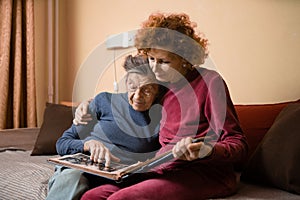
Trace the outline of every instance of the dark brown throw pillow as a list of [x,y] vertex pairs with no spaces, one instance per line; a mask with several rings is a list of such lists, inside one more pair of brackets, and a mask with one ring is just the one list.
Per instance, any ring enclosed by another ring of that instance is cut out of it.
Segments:
[[40,131],[38,135],[32,152],[31,155],[53,155],[57,154],[56,149],[56,142],[59,137],[63,134],[63,132],[71,126],[73,118],[73,107],[69,106],[62,105],[60,104],[46,103],[46,109],[45,107],[43,122],[41,126]]
[[300,172],[299,174],[300,165],[300,103],[296,104],[290,104],[283,109],[277,117],[272,126],[266,134],[262,141],[259,145],[250,159],[245,169],[242,174],[241,179],[246,181],[250,181],[259,183],[263,183],[294,193],[300,194]]

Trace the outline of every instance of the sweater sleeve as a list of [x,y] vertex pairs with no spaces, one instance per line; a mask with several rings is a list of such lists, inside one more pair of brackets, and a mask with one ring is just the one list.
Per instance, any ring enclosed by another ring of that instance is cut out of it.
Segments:
[[56,145],[56,149],[58,154],[61,155],[65,155],[83,152],[83,150],[84,142],[90,138],[91,132],[92,132],[94,127],[97,122],[96,113],[95,109],[96,109],[95,103],[96,102],[92,101],[89,106],[89,113],[91,113],[92,117],[92,121],[91,121],[86,125],[77,125],[72,124],[72,126],[64,132],[62,136],[57,140]]
[[83,152],[83,142],[80,138],[77,132],[75,124],[74,126],[73,124],[70,128],[65,131],[61,137],[57,140],[56,145],[57,153],[60,155],[74,154],[75,153]]
[[241,128],[240,123],[233,104],[226,84],[220,76],[216,76],[214,79],[213,78],[207,88],[209,88],[204,110],[206,117],[209,121],[210,127],[210,131],[215,135],[217,139],[210,144],[213,146],[213,151],[208,160],[215,162],[225,162],[238,163],[243,162],[246,158],[248,151],[248,145],[244,134]]

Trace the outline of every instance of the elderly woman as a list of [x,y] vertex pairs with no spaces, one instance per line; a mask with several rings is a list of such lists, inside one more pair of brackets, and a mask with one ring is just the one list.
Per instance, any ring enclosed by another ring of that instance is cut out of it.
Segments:
[[[162,147],[158,154],[171,149],[175,158],[172,162],[168,162],[152,170],[150,174],[141,174],[141,181],[129,185],[108,184],[102,185],[87,192],[83,195],[82,200],[93,199],[125,200],[140,199],[173,199],[191,200],[224,197],[232,194],[236,191],[238,180],[234,169],[237,163],[241,163],[246,157],[248,149],[247,142],[242,130],[225,82],[217,72],[200,67],[208,55],[207,45],[208,41],[195,31],[196,24],[191,22],[187,14],[170,14],[156,13],[151,15],[143,24],[141,29],[136,36],[135,44],[140,54],[148,56],[150,65],[156,77],[168,90],[163,98],[163,110],[159,136],[159,140]],[[208,138],[202,142],[192,143],[192,138],[204,137]]]
[[[125,61],[124,66],[127,73],[125,79],[128,92],[115,94],[104,92],[98,94],[90,104],[89,109],[92,119],[88,125],[73,125],[63,133],[62,137],[58,139],[56,146],[58,154],[63,155],[72,154],[80,152],[90,154],[91,159],[96,162],[105,159],[106,166],[109,166],[111,160],[120,162],[126,164],[132,164],[144,160],[153,156],[160,146],[158,140],[159,123],[161,116],[161,106],[151,106],[158,103],[159,86],[155,77],[149,66],[148,59],[144,56],[128,56]],[[56,172],[49,182],[49,189],[47,199],[79,199],[86,190],[104,183],[109,183],[109,180],[82,172],[78,170],[61,167],[56,167]]]

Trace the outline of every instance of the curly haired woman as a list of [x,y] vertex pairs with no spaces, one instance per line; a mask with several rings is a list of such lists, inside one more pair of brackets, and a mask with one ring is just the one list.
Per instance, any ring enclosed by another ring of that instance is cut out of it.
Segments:
[[[196,24],[191,22],[187,14],[175,14],[153,13],[142,25],[142,29],[137,32],[135,45],[139,53],[147,55],[152,69],[158,81],[168,89],[163,99],[163,106],[162,119],[160,123],[159,140],[162,147],[158,153],[159,154],[172,149],[174,159],[155,168],[148,173],[136,174],[127,182],[120,184],[105,184],[88,191],[83,195],[82,200],[93,199],[125,200],[142,199],[183,199],[197,199],[218,198],[231,195],[236,192],[238,180],[234,169],[236,164],[244,161],[248,151],[247,141],[243,133],[226,84],[220,75],[215,71],[201,67],[208,55],[208,40],[195,30]],[[192,139],[196,137],[207,137],[203,142],[192,143]]]

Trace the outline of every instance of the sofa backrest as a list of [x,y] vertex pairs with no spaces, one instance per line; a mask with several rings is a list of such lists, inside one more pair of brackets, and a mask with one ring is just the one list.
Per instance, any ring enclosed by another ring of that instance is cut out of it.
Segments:
[[287,102],[271,104],[248,105],[235,105],[236,110],[243,130],[247,138],[249,146],[249,156],[251,156],[254,151],[269,129],[272,125],[275,119],[282,109],[289,104],[292,103],[300,102],[300,99],[299,100]]

